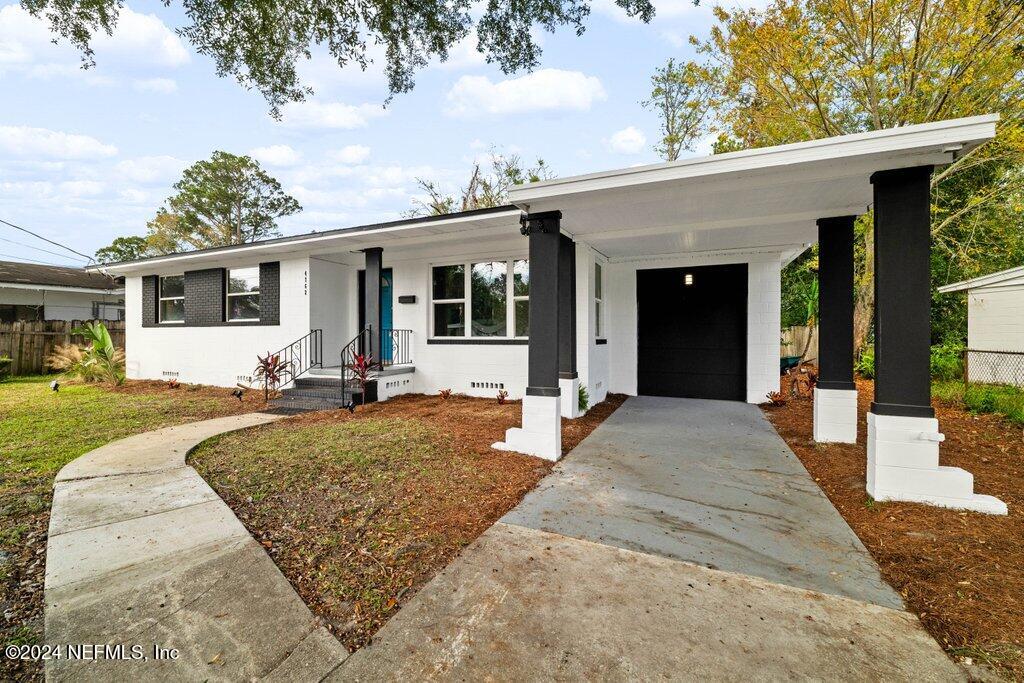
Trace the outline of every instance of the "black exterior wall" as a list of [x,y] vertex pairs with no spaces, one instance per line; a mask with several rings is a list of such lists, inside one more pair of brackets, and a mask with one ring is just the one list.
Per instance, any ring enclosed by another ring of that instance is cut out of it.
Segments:
[[157,313],[158,303],[157,284],[158,278],[154,275],[152,276],[143,276],[141,283],[141,295],[142,299],[141,306],[143,327],[153,327],[157,325]]
[[227,322],[226,317],[226,282],[227,270],[223,268],[213,268],[184,272],[185,288],[185,322],[172,325],[161,325],[158,318],[159,298],[159,276],[142,276],[142,327],[165,327],[170,328],[224,326],[267,326],[280,324],[280,262],[259,263],[260,295],[260,320]]
[[854,253],[854,224],[857,216],[841,216],[819,219],[817,223],[819,236],[819,349],[818,354],[819,370],[818,389],[855,390],[853,377]]
[[381,333],[382,319],[380,298],[381,294],[382,247],[364,249],[365,259],[364,310],[366,326],[370,328],[370,355],[375,363],[379,363],[381,358]]
[[935,417],[930,402],[930,185],[931,165],[876,173],[871,176],[874,196],[875,372],[875,393],[871,411],[876,414],[921,417]]
[[213,268],[193,271],[184,272],[185,326],[195,327],[217,325],[223,323],[225,319],[225,268]]
[[559,351],[559,379],[573,379],[577,377],[576,320],[576,258],[574,241],[566,235],[561,235],[560,240],[558,283],[559,327],[558,333]]
[[528,380],[526,394],[536,396],[559,396],[559,268],[561,260],[562,238],[560,231],[561,212],[555,211],[527,215],[525,225],[528,233],[530,268]]

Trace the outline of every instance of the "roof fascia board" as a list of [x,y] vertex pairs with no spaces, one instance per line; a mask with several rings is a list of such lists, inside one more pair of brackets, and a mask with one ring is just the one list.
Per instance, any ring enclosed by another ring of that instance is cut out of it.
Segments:
[[819,161],[839,160],[855,156],[894,153],[952,145],[965,145],[993,138],[998,115],[979,116],[827,138],[785,145],[748,150],[550,180],[513,188],[510,192],[510,200],[519,207],[534,201],[583,192],[761,169]]
[[938,293],[950,293],[989,286],[1001,283],[1019,276],[1024,276],[1024,266],[1021,266],[950,284],[937,288]]
[[0,289],[6,288],[13,289],[55,291],[77,293],[102,294],[112,295],[123,294],[125,290],[122,288],[114,289],[89,288],[66,286],[26,283],[20,283],[0,282]]

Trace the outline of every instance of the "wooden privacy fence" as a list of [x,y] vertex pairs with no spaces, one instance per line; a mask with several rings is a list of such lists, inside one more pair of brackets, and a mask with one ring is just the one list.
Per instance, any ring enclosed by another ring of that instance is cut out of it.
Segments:
[[812,337],[807,351],[806,360],[812,360],[818,358],[818,329],[816,326],[811,328],[804,326],[794,326],[783,330],[781,342],[781,356],[798,356],[802,354],[809,333]]
[[[53,320],[43,321],[0,322],[0,357],[6,356],[11,358],[10,373],[15,376],[41,374],[47,371],[44,366],[45,360],[53,351],[56,346],[73,343],[84,346],[85,342],[81,335],[72,335],[72,330],[81,326],[87,321],[68,321]],[[107,326],[115,346],[123,350],[125,341],[125,326],[123,321],[101,321]]]

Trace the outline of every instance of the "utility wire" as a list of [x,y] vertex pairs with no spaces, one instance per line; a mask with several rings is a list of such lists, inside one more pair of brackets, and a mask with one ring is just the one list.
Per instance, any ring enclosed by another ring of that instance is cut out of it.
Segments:
[[83,254],[65,245],[42,236],[32,231],[2,219],[0,219],[0,223],[4,224],[33,236],[39,239],[71,252],[77,255],[85,258],[90,262],[94,261],[93,257]]
[[5,238],[0,237],[0,241],[31,249],[63,258],[69,258],[67,255],[27,244]]
[[24,256],[0,253],[0,257],[19,259],[26,262],[43,265],[62,267],[71,267],[76,268],[81,267],[74,264],[62,263],[55,263],[25,258]]

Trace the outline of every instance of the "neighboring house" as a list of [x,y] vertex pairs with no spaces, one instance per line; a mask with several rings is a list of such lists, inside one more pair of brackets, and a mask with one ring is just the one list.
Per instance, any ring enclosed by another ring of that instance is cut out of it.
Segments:
[[900,499],[1006,513],[1000,500],[974,494],[971,473],[938,465],[939,433],[930,402],[929,354],[930,171],[994,137],[997,117],[986,116],[891,129],[532,183],[512,189],[510,206],[340,229],[102,266],[103,271],[126,278],[127,375],[136,378],[167,378],[229,386],[250,380],[258,355],[279,350],[300,376],[287,399],[344,398],[340,367],[363,349],[387,367],[374,388],[380,400],[402,393],[452,391],[492,398],[500,388],[522,401],[522,425],[494,447],[556,459],[561,455],[560,417],[577,417],[579,386],[594,404],[610,392],[762,402],[779,388],[780,268],[821,238],[820,383],[815,402],[815,437],[820,441],[855,441],[857,414],[853,369],[853,220],[873,205],[875,213],[877,327],[875,401],[869,414],[867,491],[877,500]]
[[1022,266],[940,287],[937,291],[944,293],[967,292],[968,308],[968,326],[967,377],[971,382],[1002,383],[1024,386],[1024,266]]
[[0,265],[0,322],[44,320],[123,320],[125,313],[123,280],[78,268],[3,261]]

